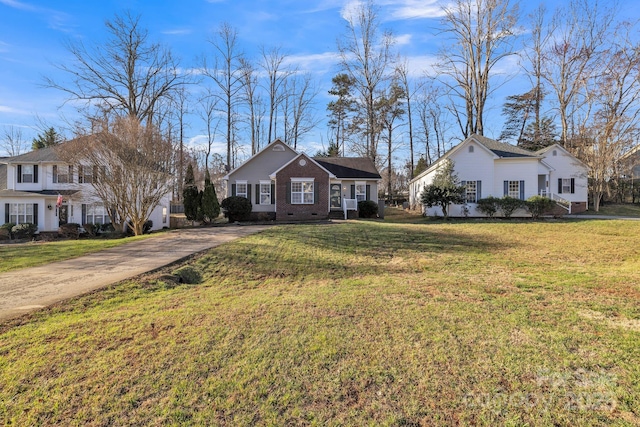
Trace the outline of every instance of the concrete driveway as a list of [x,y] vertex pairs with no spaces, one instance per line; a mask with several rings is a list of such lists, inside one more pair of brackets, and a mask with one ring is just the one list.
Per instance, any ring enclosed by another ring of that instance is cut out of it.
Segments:
[[172,231],[137,242],[128,243],[120,246],[77,258],[0,274],[0,320],[11,318],[65,299],[80,295],[161,267],[190,255],[251,234],[265,230],[270,226],[226,226]]

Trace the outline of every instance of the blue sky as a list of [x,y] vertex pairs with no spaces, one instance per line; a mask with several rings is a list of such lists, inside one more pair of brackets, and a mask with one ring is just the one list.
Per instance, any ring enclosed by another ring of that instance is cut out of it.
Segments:
[[[278,46],[289,55],[289,61],[303,70],[313,73],[319,87],[317,114],[323,120],[318,130],[305,137],[304,148],[312,154],[328,140],[324,125],[331,77],[338,72],[336,41],[345,29],[344,15],[355,0],[137,0],[90,1],[85,0],[45,1],[41,0],[0,0],[0,130],[7,125],[20,126],[29,142],[38,132],[38,121],[63,129],[76,116],[72,107],[65,104],[65,93],[42,87],[44,76],[57,78],[59,73],[53,64],[69,61],[69,55],[63,46],[65,40],[81,40],[88,45],[100,43],[106,36],[104,21],[125,10],[141,15],[143,24],[149,31],[150,39],[164,44],[180,57],[183,67],[198,67],[198,58],[207,52],[207,39],[221,22],[227,22],[237,29],[243,50],[250,56],[255,56],[260,46]],[[397,39],[397,50],[408,59],[413,73],[420,76],[433,62],[440,45],[438,30],[442,0],[379,0],[383,28],[392,30]],[[497,137],[501,129],[500,107],[508,94],[521,93],[517,66],[514,59],[502,65],[505,77],[513,78],[495,93],[490,102],[487,136]],[[196,117],[192,117],[187,132],[189,138],[196,143],[203,132],[203,126]],[[621,4],[626,16],[639,16],[636,6],[638,0],[622,0]],[[407,151],[398,151],[396,161],[402,161]],[[522,6],[530,9],[535,6],[529,3]]]

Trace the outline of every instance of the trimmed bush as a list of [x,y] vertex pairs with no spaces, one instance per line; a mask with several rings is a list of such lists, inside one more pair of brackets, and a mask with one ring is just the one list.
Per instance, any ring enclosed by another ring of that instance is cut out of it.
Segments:
[[190,265],[186,265],[173,271],[173,275],[179,278],[179,283],[192,284],[199,284],[202,280],[202,275],[199,269],[195,267]]
[[378,211],[378,204],[370,200],[358,201],[358,212],[360,218],[372,218],[377,217]]
[[16,224],[14,223],[6,223],[1,226],[0,227],[0,234],[7,237],[10,240],[14,238],[12,230],[13,228]]
[[34,235],[37,230],[37,226],[33,224],[29,223],[22,223],[24,224],[19,224],[12,227],[12,233],[15,239],[19,239],[30,238]]
[[504,217],[508,219],[512,217],[513,212],[519,208],[523,207],[524,202],[521,200],[510,196],[506,196],[499,200],[499,205]]
[[67,223],[69,224],[64,224],[59,226],[58,233],[59,234],[66,238],[72,238],[76,239],[79,237],[80,231],[80,224],[74,223]]
[[147,220],[143,225],[143,234],[146,234],[150,233],[153,226],[153,221],[151,220]]
[[500,206],[500,199],[492,196],[480,199],[477,203],[476,209],[490,218],[493,218],[497,212]]
[[220,205],[225,217],[228,218],[229,222],[242,221],[248,220],[250,216],[252,209],[252,204],[247,198],[239,196],[232,196],[223,200]]
[[541,216],[550,211],[556,206],[556,202],[548,198],[537,195],[531,197],[525,202],[525,206],[528,211],[531,215],[532,219],[539,219]]

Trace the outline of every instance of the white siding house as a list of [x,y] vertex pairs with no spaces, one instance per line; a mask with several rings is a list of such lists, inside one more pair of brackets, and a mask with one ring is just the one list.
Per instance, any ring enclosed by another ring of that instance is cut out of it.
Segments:
[[[57,153],[57,147],[48,147],[13,157],[0,159],[0,223],[32,223],[38,226],[38,231],[57,231],[60,225],[69,223],[86,224],[109,224],[110,220],[101,200],[94,194],[92,182],[99,174],[91,168],[80,165],[70,165],[61,160]],[[153,211],[149,218],[153,223],[152,230],[161,229],[169,226],[170,195],[168,193]]]
[[[421,206],[420,195],[424,187],[432,183],[435,174],[445,159],[450,159],[454,165],[454,170],[458,177],[467,188],[466,196],[467,204],[450,206],[450,216],[462,216],[466,207],[469,216],[484,216],[476,208],[479,199],[491,196],[500,198],[506,195],[525,200],[537,194],[554,199],[573,213],[587,210],[587,167],[563,148],[557,144],[536,152],[531,152],[510,144],[503,143],[474,134],[456,146],[410,182],[410,206],[415,209],[422,209],[426,215],[442,215],[441,209],[437,207],[427,209]],[[515,215],[526,215],[523,209]]]

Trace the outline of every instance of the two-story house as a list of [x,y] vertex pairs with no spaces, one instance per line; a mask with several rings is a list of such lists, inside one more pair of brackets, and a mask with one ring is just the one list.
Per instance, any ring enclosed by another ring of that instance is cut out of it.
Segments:
[[[13,157],[0,158],[0,221],[17,224],[30,223],[37,225],[39,231],[57,231],[59,226],[67,223],[90,224],[105,224],[111,221],[102,201],[94,194],[92,183],[98,178],[98,173],[91,167],[69,164],[60,159],[58,147],[48,147]],[[153,223],[152,229],[159,229],[169,226],[170,199],[168,194],[153,211],[150,219]]]

